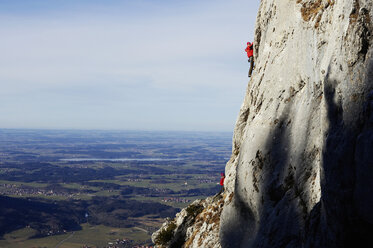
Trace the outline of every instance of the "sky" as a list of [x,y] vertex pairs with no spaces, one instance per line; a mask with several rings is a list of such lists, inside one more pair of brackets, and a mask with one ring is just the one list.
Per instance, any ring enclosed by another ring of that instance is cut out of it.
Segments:
[[140,130],[232,131],[244,96],[248,81],[248,63],[244,50],[247,41],[253,40],[255,20],[260,1],[236,0],[120,0],[0,0],[0,128]]

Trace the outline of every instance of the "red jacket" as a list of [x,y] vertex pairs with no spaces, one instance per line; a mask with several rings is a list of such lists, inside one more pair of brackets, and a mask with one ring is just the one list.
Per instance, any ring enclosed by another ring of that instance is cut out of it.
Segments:
[[252,57],[253,55],[253,43],[247,42],[247,46],[245,50],[245,51],[247,54],[248,58]]
[[221,177],[220,181],[220,185],[223,186],[224,185],[224,181],[225,177]]

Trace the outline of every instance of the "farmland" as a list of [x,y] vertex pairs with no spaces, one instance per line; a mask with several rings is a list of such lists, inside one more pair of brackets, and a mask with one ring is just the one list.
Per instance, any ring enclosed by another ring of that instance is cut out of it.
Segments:
[[4,239],[0,241],[0,247],[54,247],[64,240],[60,247],[104,247],[117,240],[127,240],[119,245],[126,247],[143,244],[151,245],[150,234],[159,227],[166,217],[173,217],[178,210],[197,199],[212,195],[219,191],[217,183],[231,152],[231,133],[157,132],[111,131],[21,130],[0,129],[0,235]]

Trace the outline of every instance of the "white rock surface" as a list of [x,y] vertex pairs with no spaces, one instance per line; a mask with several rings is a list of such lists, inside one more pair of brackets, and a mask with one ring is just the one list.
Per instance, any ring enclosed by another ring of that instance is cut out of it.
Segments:
[[235,129],[233,155],[226,168],[228,191],[234,193],[233,201],[225,204],[221,219],[220,239],[222,247],[350,247],[357,244],[369,233],[373,233],[373,190],[373,134],[372,127],[373,109],[373,94],[368,98],[373,87],[372,34],[372,1],[356,0],[329,0],[300,1],[262,0],[256,23],[255,52],[256,66],[245,97]]
[[291,247],[368,247],[363,245],[373,234],[373,48],[373,19],[372,0],[262,0],[256,23],[254,54],[256,63],[236,125],[234,134],[232,156],[226,167],[224,203],[219,225],[198,225],[193,221],[188,228],[188,240],[184,247],[226,247],[230,248]]
[[[175,219],[169,221],[163,224],[163,226],[156,232],[152,236],[153,243],[155,243],[158,248],[167,247],[179,248],[180,247],[204,247],[221,248],[219,238],[219,231],[220,217],[224,200],[220,195],[215,197],[210,197],[204,200],[197,200],[195,201],[176,215]],[[161,232],[169,227],[172,223],[176,224],[173,229],[173,237],[169,242],[165,243],[158,242]],[[200,209],[197,211],[189,211],[195,207],[194,209]]]

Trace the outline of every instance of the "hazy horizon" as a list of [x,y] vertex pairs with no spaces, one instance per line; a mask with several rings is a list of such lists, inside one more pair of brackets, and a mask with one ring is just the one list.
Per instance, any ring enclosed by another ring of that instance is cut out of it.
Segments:
[[0,132],[3,131],[31,131],[40,132],[44,131],[57,132],[92,132],[121,133],[127,133],[125,132],[132,133],[166,133],[170,134],[175,133],[175,134],[182,133],[207,134],[211,133],[218,134],[233,135],[233,129],[229,131],[221,131],[207,130],[203,131],[195,130],[164,130],[158,129],[160,130],[150,129],[149,130],[143,129],[90,129],[68,128],[4,128],[0,127]]
[[187,131],[207,131],[232,132],[246,90],[248,65],[244,50],[246,41],[253,39],[254,27],[259,2],[251,3],[241,0],[231,2],[206,0],[198,1],[121,1],[117,0],[103,1],[68,0],[61,2],[42,0],[29,1],[23,0],[5,0],[0,2],[0,53],[0,82],[2,89],[0,96],[0,128],[15,129],[88,130]]

